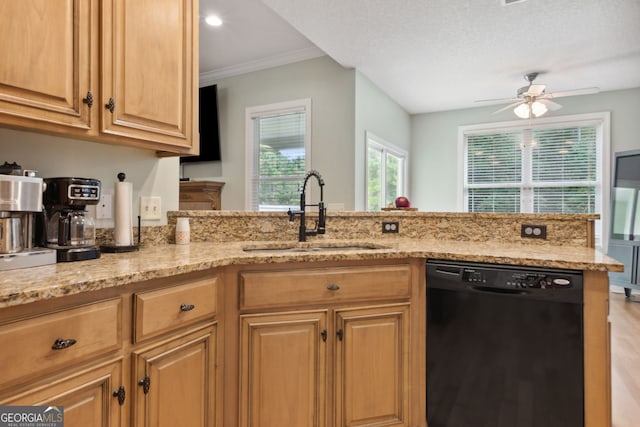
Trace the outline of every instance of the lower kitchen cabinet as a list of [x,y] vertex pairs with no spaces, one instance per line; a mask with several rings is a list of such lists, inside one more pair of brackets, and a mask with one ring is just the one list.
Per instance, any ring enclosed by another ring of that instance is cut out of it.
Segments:
[[218,275],[212,270],[203,272],[135,283],[122,288],[105,290],[38,302],[30,309],[18,306],[0,310],[0,405],[40,405],[64,407],[65,427],[217,427],[217,362],[218,334],[217,311]]
[[[412,265],[402,262],[385,264],[306,265],[302,268],[272,267],[238,271],[238,291],[231,294],[238,300],[227,300],[227,304],[237,306],[238,319],[228,318],[226,324],[231,325],[239,321],[238,356],[231,351],[226,352],[228,360],[238,359],[238,426],[243,427],[276,427],[287,426],[306,427],[389,426],[404,427],[420,425],[418,419],[411,425],[410,400],[417,389],[412,386],[411,367],[418,359],[410,360],[411,308],[415,282]],[[225,413],[225,425],[236,424],[234,417]]]
[[[375,307],[249,315],[241,315],[240,366],[240,427],[259,427],[294,426],[298,427],[343,426],[408,426],[409,304]],[[326,417],[327,399],[335,401],[334,417]],[[327,329],[327,315],[332,318],[331,335]],[[334,357],[327,357],[329,345],[335,349]],[[335,425],[329,422],[335,417]]]
[[122,406],[118,403],[117,393],[122,383],[122,359],[100,365],[94,365],[59,379],[40,384],[16,396],[0,401],[1,406],[28,406],[32,405],[43,406],[64,406],[64,427],[117,427],[121,426],[123,417]]
[[138,350],[133,355],[133,376],[135,389],[133,396],[134,425],[141,427],[173,427],[178,426],[201,427],[213,427],[215,423],[215,377],[216,329],[215,325],[203,330],[179,336],[172,337],[170,341],[164,341],[149,348]]
[[409,402],[409,304],[377,307],[369,309],[337,310],[336,315],[336,335],[337,339],[335,365],[335,427],[358,426],[408,426]]
[[240,354],[241,366],[240,391],[241,399],[240,426],[282,426],[313,427],[325,425],[326,387],[327,332],[326,327],[327,311],[297,312],[260,315],[241,316],[241,347]]

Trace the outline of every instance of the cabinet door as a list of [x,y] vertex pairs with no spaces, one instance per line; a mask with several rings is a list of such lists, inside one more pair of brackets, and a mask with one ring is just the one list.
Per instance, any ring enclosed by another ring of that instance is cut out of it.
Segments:
[[49,130],[60,130],[60,125],[88,130],[91,125],[91,110],[83,100],[89,91],[93,91],[93,96],[97,96],[96,89],[92,84],[91,55],[98,53],[92,52],[92,38],[96,31],[93,24],[97,11],[95,1],[79,0],[22,0],[0,2],[0,86],[0,123]]
[[175,338],[156,347],[134,353],[134,380],[136,384],[135,399],[133,410],[135,425],[139,427],[173,427],[178,426],[201,427],[213,427],[215,423],[215,364],[216,326],[203,331]]
[[409,344],[409,305],[395,305],[365,309],[341,310],[336,312],[336,333],[337,337],[335,370],[336,416],[335,426],[409,426],[409,420]]
[[285,426],[306,427],[325,427],[326,379],[326,311],[262,315],[253,315],[241,316],[240,370],[240,427],[281,427]]
[[64,406],[64,427],[117,427],[121,425],[122,408],[114,394],[122,384],[122,362],[119,361],[100,366],[96,366],[60,380],[48,382],[33,389],[4,401],[0,401],[0,405],[26,405],[49,406]]
[[[102,40],[102,62],[103,66],[101,131],[106,134],[132,138],[140,141],[157,143],[169,149],[176,148],[185,152],[190,150],[197,134],[198,46],[198,0],[104,0],[102,12],[103,35]],[[112,112],[104,106],[113,100]]]

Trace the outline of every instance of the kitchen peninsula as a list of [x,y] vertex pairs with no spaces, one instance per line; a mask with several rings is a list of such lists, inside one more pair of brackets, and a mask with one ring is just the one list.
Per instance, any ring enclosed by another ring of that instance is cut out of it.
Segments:
[[[328,213],[326,238],[296,243],[297,229],[284,214],[239,212],[185,211],[169,213],[169,226],[143,231],[143,248],[135,254],[105,254],[97,260],[5,272],[0,281],[0,323],[2,380],[0,384],[0,404],[60,402],[73,425],[98,425],[96,420],[111,419],[111,425],[131,425],[193,411],[188,425],[219,426],[250,426],[256,418],[271,426],[278,422],[290,425],[370,425],[425,426],[425,259],[441,259],[580,270],[584,272],[585,415],[586,427],[610,426],[610,386],[607,271],[621,271],[622,265],[594,250],[593,215],[452,214],[438,213]],[[192,242],[189,246],[170,243],[177,216],[190,217]],[[521,237],[521,224],[538,224],[547,226],[547,239],[528,239]],[[381,234],[381,221],[398,221],[399,234]],[[162,384],[178,380],[187,391],[175,394]],[[295,396],[297,401],[280,411],[281,397]],[[369,375],[375,365],[381,375]]]

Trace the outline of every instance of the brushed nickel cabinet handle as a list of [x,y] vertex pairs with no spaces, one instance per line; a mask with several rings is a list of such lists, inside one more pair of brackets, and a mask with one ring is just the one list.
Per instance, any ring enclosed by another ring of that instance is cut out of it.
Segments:
[[341,288],[336,284],[329,284],[327,287],[328,290],[335,291],[339,290]]

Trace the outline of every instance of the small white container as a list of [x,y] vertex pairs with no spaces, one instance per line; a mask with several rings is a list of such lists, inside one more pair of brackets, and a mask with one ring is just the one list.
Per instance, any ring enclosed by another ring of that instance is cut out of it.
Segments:
[[175,234],[175,240],[176,244],[184,245],[190,243],[190,229],[189,218],[184,217],[177,218]]

